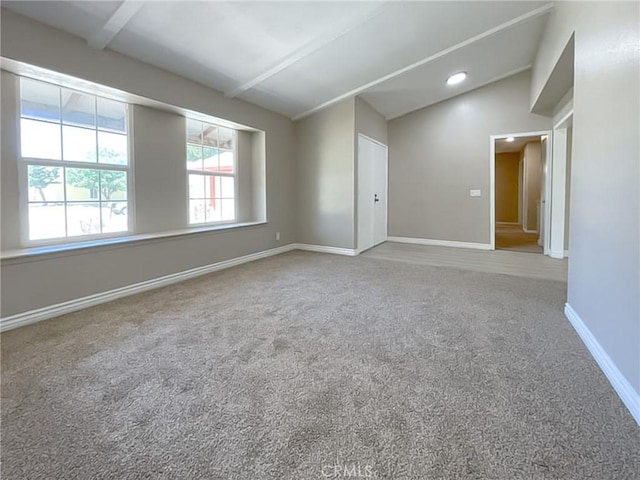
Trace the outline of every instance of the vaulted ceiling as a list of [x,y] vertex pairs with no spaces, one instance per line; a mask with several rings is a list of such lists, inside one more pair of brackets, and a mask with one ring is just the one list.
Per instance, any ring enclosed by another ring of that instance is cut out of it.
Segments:
[[[373,1],[365,2],[217,2],[141,2],[126,0],[89,2],[76,1],[2,2],[3,7],[83,38],[95,49],[107,48],[173,72],[221,91],[228,97],[237,97],[295,119],[301,118],[352,95],[360,95],[387,118],[393,118],[468,91],[531,67],[552,3],[524,1],[496,2]],[[467,81],[452,87],[445,84],[448,75],[459,71],[468,72]]]

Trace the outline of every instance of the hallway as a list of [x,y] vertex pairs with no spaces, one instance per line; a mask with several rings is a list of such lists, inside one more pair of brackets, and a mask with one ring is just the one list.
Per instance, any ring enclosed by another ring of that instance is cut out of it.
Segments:
[[522,229],[522,225],[511,224],[507,225],[503,224],[496,224],[495,243],[496,250],[506,250],[518,252],[533,253],[543,254],[543,248],[537,244],[538,233],[525,233]]

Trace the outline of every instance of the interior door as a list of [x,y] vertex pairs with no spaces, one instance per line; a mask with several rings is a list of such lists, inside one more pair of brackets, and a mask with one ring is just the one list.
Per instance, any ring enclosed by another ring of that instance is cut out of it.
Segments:
[[373,244],[377,245],[387,240],[387,213],[388,209],[387,202],[387,171],[388,167],[387,156],[387,147],[376,143],[374,145],[374,221]]
[[385,241],[387,237],[387,147],[364,136],[358,135],[358,192],[357,197],[358,201],[357,218],[357,242],[358,250],[365,250]]

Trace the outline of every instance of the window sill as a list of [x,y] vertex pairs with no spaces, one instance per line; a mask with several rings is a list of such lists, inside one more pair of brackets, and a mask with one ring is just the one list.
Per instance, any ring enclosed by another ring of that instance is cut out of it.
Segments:
[[253,226],[266,225],[267,221],[261,221],[257,222],[248,222],[199,227],[155,233],[132,235],[70,243],[33,247],[3,251],[0,254],[0,259],[3,260],[34,258],[55,254],[73,254],[82,253],[81,251],[98,247],[122,246],[152,240],[166,240],[178,237],[211,232],[224,231]]

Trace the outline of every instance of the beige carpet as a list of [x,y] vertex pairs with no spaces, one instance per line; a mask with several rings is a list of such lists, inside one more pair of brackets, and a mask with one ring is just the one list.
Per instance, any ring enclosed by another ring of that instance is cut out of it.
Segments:
[[292,252],[2,334],[2,479],[306,479],[344,478],[359,471],[361,478],[410,479],[634,479],[640,471],[640,431],[562,314],[565,283],[378,260]]
[[522,229],[522,225],[496,225],[495,235],[496,249],[505,250],[528,253],[543,253],[542,247],[538,245],[538,233],[525,233]]

